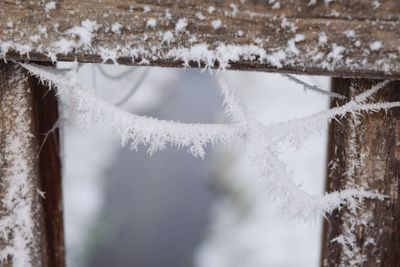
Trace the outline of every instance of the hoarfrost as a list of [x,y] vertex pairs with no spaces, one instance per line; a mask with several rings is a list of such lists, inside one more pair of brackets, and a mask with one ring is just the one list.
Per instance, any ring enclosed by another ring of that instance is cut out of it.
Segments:
[[113,23],[113,24],[111,28],[112,32],[116,33],[117,34],[121,34],[122,24],[121,24],[117,22]]
[[175,26],[175,30],[176,32],[180,32],[185,30],[188,24],[188,20],[185,18],[180,18],[177,22]]
[[146,6],[143,7],[143,12],[146,13],[150,12],[151,10],[151,8],[150,7],[146,5]]
[[68,30],[67,33],[74,35],[79,37],[79,45],[82,45],[86,47],[90,47],[91,45],[94,30],[96,29],[97,25],[96,21],[90,20],[86,20],[82,21],[81,26],[76,26]]
[[45,12],[47,13],[51,11],[51,10],[55,10],[56,8],[56,3],[55,1],[51,1],[47,3],[46,2],[45,8]]
[[205,20],[206,17],[202,14],[204,13],[198,12],[197,11],[196,16],[199,20]]
[[347,30],[343,33],[345,33],[346,37],[351,38],[355,38],[355,34],[354,30]]
[[218,20],[213,20],[211,23],[212,26],[215,30],[220,28],[222,25],[222,23],[220,19],[216,19]]
[[381,41],[374,41],[374,42],[369,45],[371,46],[369,46],[371,51],[380,51],[378,50],[382,49],[383,45]]
[[[340,116],[354,116],[362,111],[372,112],[382,109],[387,109],[400,106],[400,102],[380,103],[365,103],[388,82],[380,83],[341,106],[299,119],[266,125],[253,119],[247,109],[242,106],[240,101],[230,83],[220,76],[219,81],[223,97],[223,106],[226,114],[231,122],[226,124],[192,124],[169,121],[164,121],[149,117],[134,115],[121,110],[95,97],[82,89],[77,81],[75,70],[67,71],[55,70],[51,68],[32,65],[23,64],[21,65],[43,81],[50,82],[55,85],[64,105],[68,105],[70,110],[74,110],[82,126],[90,127],[95,124],[105,127],[121,138],[121,143],[137,150],[140,145],[146,145],[150,154],[162,149],[169,145],[187,149],[194,156],[205,157],[205,146],[220,144],[230,145],[236,142],[244,142],[253,152],[254,167],[258,170],[260,177],[266,180],[268,193],[279,202],[285,211],[291,215],[307,220],[315,216],[325,215],[342,206],[357,207],[359,202],[366,198],[375,199],[384,198],[378,192],[370,191],[366,188],[350,187],[342,191],[327,193],[323,195],[310,195],[293,182],[292,174],[287,168],[279,155],[280,151],[279,144],[288,141],[296,148],[312,134],[318,132],[325,127],[325,122]],[[200,50],[201,57],[205,57],[202,53],[208,50]]]
[[153,18],[151,18],[147,20],[146,26],[151,28],[155,28],[157,24],[157,21]]
[[34,145],[32,137],[32,131],[33,125],[31,119],[29,99],[26,92],[26,82],[25,75],[21,69],[18,69],[13,73],[14,77],[9,82],[15,86],[11,90],[5,91],[2,97],[2,101],[6,110],[0,111],[6,113],[15,120],[11,124],[3,121],[2,129],[0,131],[4,136],[3,142],[4,153],[0,155],[0,170],[2,174],[2,179],[1,184],[4,189],[1,200],[0,225],[0,240],[5,240],[0,251],[0,265],[6,264],[11,256],[13,266],[20,267],[26,267],[33,266],[34,259],[37,259],[40,248],[37,239],[37,226],[34,218],[38,210],[37,196],[35,176],[36,176],[34,165],[35,158],[33,149]]
[[319,34],[318,41],[319,45],[323,45],[327,43],[328,39],[327,40],[327,36],[325,32],[320,32]]
[[171,31],[167,31],[163,33],[162,41],[167,43],[171,43],[169,42],[173,41],[174,37],[173,33]]

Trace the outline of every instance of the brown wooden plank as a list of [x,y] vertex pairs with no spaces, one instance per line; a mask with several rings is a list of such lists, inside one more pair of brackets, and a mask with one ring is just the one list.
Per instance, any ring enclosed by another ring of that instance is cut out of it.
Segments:
[[[400,245],[400,201],[399,197],[400,167],[400,109],[396,108],[385,112],[380,112],[359,117],[359,123],[350,118],[334,121],[331,126],[330,156],[331,160],[327,187],[329,191],[333,191],[355,186],[366,187],[388,196],[384,201],[374,200],[366,200],[356,213],[345,207],[329,216],[324,235],[323,247],[322,266],[398,266],[400,259],[399,249]],[[335,78],[333,82],[334,91],[341,94],[354,95],[357,90],[364,90],[377,82],[376,80]],[[400,101],[399,89],[400,81],[391,83],[377,95],[376,100],[387,101]],[[349,238],[344,245],[334,241],[338,237]]]
[[34,130],[32,107],[32,95],[28,88],[28,74],[15,64],[8,64],[0,63],[0,121],[1,125],[0,160],[1,164],[0,183],[0,216],[1,220],[0,235],[0,247],[2,266],[18,266],[31,265],[38,266],[42,265],[44,242],[42,233],[43,225],[43,211],[37,191],[40,187],[40,183],[36,161],[37,144],[33,134]]
[[[0,63],[0,219],[0,266],[64,266],[61,188],[60,162],[58,155],[58,139],[57,132],[51,135],[39,154],[39,148],[43,138],[42,132],[47,131],[49,126],[58,117],[57,106],[54,95],[50,93],[44,97],[45,87],[39,85],[37,80],[29,77],[28,73],[15,63]],[[41,195],[41,191],[45,192],[45,200]]]
[[40,199],[43,205],[46,242],[46,260],[47,266],[61,267],[65,266],[64,237],[63,218],[61,166],[60,153],[60,141],[58,123],[59,115],[57,97],[56,99],[55,90],[50,90],[35,77],[30,76],[29,81],[30,88],[33,96],[33,108],[36,133],[39,146],[39,172],[41,189],[45,192],[45,199]]
[[[115,57],[119,63],[178,67],[182,66],[182,60],[187,59],[190,66],[197,66],[197,61],[211,60],[208,65],[215,68],[229,60],[231,69],[239,69],[362,77],[400,78],[400,2],[389,0],[372,1],[368,0],[340,0],[331,2],[318,0],[315,5],[307,5],[311,1],[301,0],[276,0],[272,1],[250,0],[245,1],[235,0],[196,1],[192,0],[141,0],[131,1],[123,0],[85,1],[75,0],[55,1],[55,9],[45,11],[46,1],[12,1],[0,1],[0,45],[4,59],[47,61],[51,58],[70,61],[76,59],[82,62],[101,62]],[[73,29],[82,31],[81,25],[86,21],[97,22],[89,45],[82,44],[79,34],[73,34]],[[179,19],[187,19],[187,26],[180,31],[176,30]],[[211,24],[219,21],[222,26],[215,29]]]

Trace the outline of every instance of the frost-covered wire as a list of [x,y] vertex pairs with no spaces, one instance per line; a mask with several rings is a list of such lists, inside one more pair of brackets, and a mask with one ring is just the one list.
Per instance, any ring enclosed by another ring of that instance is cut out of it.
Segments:
[[169,145],[187,149],[192,155],[204,157],[206,145],[224,144],[229,145],[239,141],[246,144],[252,149],[254,158],[254,165],[258,170],[261,177],[265,180],[269,194],[280,202],[290,214],[306,219],[319,215],[326,215],[345,204],[355,208],[364,198],[375,199],[383,199],[381,194],[362,188],[347,188],[342,191],[326,193],[322,195],[310,195],[295,184],[292,177],[280,155],[279,145],[287,138],[301,142],[311,134],[320,129],[330,120],[348,115],[357,116],[363,111],[372,112],[382,109],[387,109],[400,106],[400,102],[370,103],[363,102],[367,97],[385,86],[381,84],[369,89],[367,94],[362,94],[343,105],[305,117],[275,124],[266,125],[248,118],[244,110],[229,83],[220,78],[219,83],[221,87],[225,112],[232,121],[226,124],[213,124],[183,123],[172,121],[165,121],[154,118],[132,114],[122,110],[102,100],[98,99],[80,87],[75,71],[63,71],[41,66],[21,64],[26,69],[41,80],[55,85],[63,103],[75,110],[80,124],[89,127],[96,123],[112,131],[121,138],[122,143],[136,149],[141,145],[147,146],[150,154]]
[[[356,96],[354,99],[341,106],[333,108],[301,118],[299,118],[266,126],[267,128],[272,134],[277,142],[282,140],[287,139],[297,146],[303,141],[307,139],[310,135],[324,128],[330,120],[344,117],[345,115],[349,114],[355,117],[360,116],[360,111],[372,112],[376,112],[380,110],[388,110],[388,109],[400,106],[400,102],[390,102],[370,103],[356,102],[359,101]],[[384,87],[380,84],[378,84],[371,89],[375,89],[378,85],[380,89]]]
[[228,118],[229,118],[234,122],[244,122],[246,121],[246,117],[244,108],[240,105],[239,100],[239,98],[234,91],[229,83],[224,77],[220,75],[217,80],[221,90],[221,93],[223,97],[223,102],[222,104],[224,108],[225,114]]
[[245,124],[211,124],[183,123],[171,121],[166,121],[144,116],[139,116],[122,110],[100,99],[81,89],[77,79],[74,75],[73,71],[65,71],[33,65],[21,64],[21,65],[44,82],[47,81],[55,85],[61,98],[74,108],[79,114],[76,118],[84,125],[100,124],[115,132],[121,139],[122,144],[127,145],[136,150],[139,145],[149,146],[148,152],[151,153],[163,149],[169,144],[181,148],[187,148],[190,153],[196,156],[204,157],[204,146],[221,143],[225,144],[229,144],[240,137],[243,133],[245,128]]
[[383,81],[376,84],[369,89],[359,94],[354,97],[354,102],[361,103],[372,98],[374,94],[391,82],[388,80],[385,81]]
[[316,92],[320,94],[329,96],[335,98],[342,99],[346,99],[346,97],[337,93],[328,91],[320,88],[319,87],[315,85],[311,85],[299,79],[292,75],[288,74],[281,74],[281,76],[285,77],[291,81],[292,81],[300,85],[305,89],[303,90],[310,90]]

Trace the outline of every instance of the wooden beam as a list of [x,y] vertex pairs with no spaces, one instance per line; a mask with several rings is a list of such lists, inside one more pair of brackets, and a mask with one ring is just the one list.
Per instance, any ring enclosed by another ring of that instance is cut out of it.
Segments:
[[123,64],[180,67],[185,63],[191,66],[225,67],[235,69],[343,76],[395,79],[400,79],[400,2],[391,0],[372,1],[368,0],[337,1],[287,0],[262,1],[258,0],[209,0],[205,1],[185,0],[102,0],[77,0],[51,1],[55,6],[45,1],[0,1],[0,48],[4,59],[45,61],[58,60],[89,62],[116,61]]
[[[328,219],[323,244],[322,266],[397,266],[400,261],[399,249],[400,245],[400,200],[399,195],[400,171],[400,110],[398,108],[358,117],[357,121],[350,117],[334,121],[331,125],[330,156],[331,160],[327,187],[330,192],[351,187],[369,188],[387,196],[384,201],[374,200],[366,200],[361,206],[354,210],[347,207],[335,211]],[[351,96],[379,82],[375,80],[334,78],[333,83],[333,91]],[[390,83],[376,96],[375,100],[388,101],[400,101],[399,89],[400,81]]]
[[39,152],[43,137],[42,133],[51,128],[58,116],[57,103],[52,92],[46,94],[47,90],[18,65],[11,63],[0,63],[0,187],[0,266],[64,266],[61,184],[58,138],[58,132],[50,134],[47,141]]

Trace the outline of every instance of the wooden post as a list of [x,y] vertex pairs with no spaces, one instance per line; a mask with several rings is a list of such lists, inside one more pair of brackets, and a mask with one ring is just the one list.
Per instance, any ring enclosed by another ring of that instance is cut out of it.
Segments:
[[47,250],[46,260],[48,266],[65,267],[64,242],[62,188],[60,150],[60,137],[58,125],[59,114],[57,98],[55,94],[55,90],[51,90],[36,78],[31,76],[29,79],[29,84],[32,91],[33,99],[34,121],[36,125],[35,129],[40,151],[39,152],[39,168],[40,180],[42,189],[45,193],[45,199],[41,198],[44,211],[44,219],[46,235],[46,252]]
[[0,266],[64,266],[61,178],[59,152],[59,139],[57,130],[48,135],[47,139],[39,152],[39,148],[44,140],[43,133],[52,128],[58,117],[58,110],[57,103],[54,93],[39,83],[37,79],[30,77],[28,73],[15,63],[0,63],[0,197]]
[[[361,206],[355,210],[345,207],[329,216],[325,226],[322,259],[322,266],[397,266],[400,262],[400,201],[399,197],[400,167],[400,111],[397,107],[386,112],[382,111],[364,116],[359,116],[356,120],[350,116],[331,123],[331,129],[329,149],[330,167],[328,174],[327,188],[329,192],[350,187],[366,187],[388,196],[384,201],[374,200],[365,200]],[[378,82],[377,80],[333,78],[333,91],[353,97],[358,92],[369,88]],[[383,101],[400,101],[400,82],[390,82],[374,99]]]

